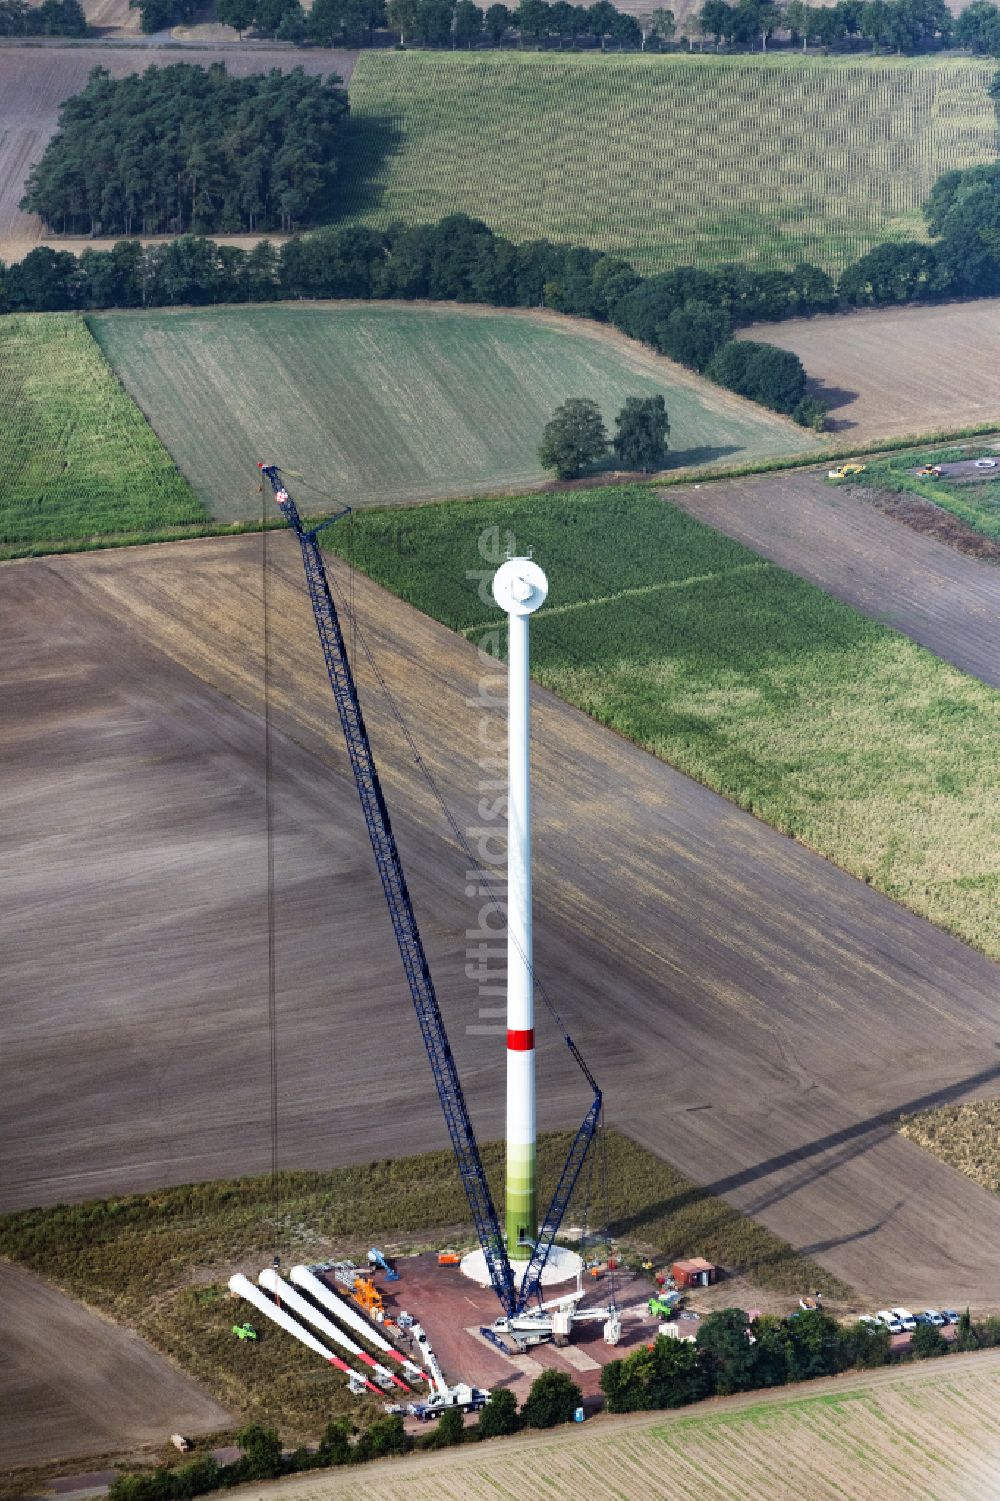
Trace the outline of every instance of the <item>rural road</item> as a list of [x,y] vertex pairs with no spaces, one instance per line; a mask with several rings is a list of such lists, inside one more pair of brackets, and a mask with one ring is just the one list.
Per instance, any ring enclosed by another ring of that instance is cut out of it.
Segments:
[[908,636],[938,656],[995,687],[1000,687],[1000,567],[970,558],[881,513],[848,490],[834,488],[819,472],[753,476],[662,490],[663,499],[857,609]]
[[115,1325],[22,1268],[0,1262],[0,1467],[40,1464],[147,1444],[159,1447],[172,1429],[194,1436],[230,1426],[233,1416],[136,1335]]
[[[899,1109],[1000,1091],[997,969],[988,960],[543,692],[536,692],[537,968],[605,1087],[608,1118],[878,1299],[999,1306],[1000,1201],[897,1136],[888,1122]],[[7,1041],[0,1121],[9,1149],[4,1208],[268,1168],[269,1142],[260,646],[260,538],[234,538],[7,565],[0,597],[6,718],[0,749],[6,797],[0,936],[10,947],[3,1020]],[[440,1146],[445,1139],[340,742],[292,538],[272,533],[281,1162],[312,1167]],[[480,1013],[466,965],[475,955],[478,897],[466,897],[466,867],[364,672],[368,718],[457,1056],[483,1137],[502,1133],[503,1058],[501,1025]],[[362,579],[357,582],[358,613],[425,758],[465,829],[488,828],[476,806],[492,745],[503,746],[504,716],[478,707],[476,649]],[[588,1096],[552,1029],[540,1020],[541,1126],[567,1126],[583,1115]]]

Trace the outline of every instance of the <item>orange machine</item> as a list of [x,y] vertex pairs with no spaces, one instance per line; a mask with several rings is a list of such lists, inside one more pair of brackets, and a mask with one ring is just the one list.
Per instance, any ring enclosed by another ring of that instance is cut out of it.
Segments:
[[354,1282],[353,1292],[355,1299],[364,1312],[377,1322],[381,1322],[384,1317],[384,1307],[381,1293],[375,1286],[371,1278],[364,1276],[358,1276]]

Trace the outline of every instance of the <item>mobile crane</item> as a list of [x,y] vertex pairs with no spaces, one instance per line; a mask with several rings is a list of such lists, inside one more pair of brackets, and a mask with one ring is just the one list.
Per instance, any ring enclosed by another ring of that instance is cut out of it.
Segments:
[[566,1043],[593,1092],[592,1102],[575,1136],[520,1285],[516,1283],[434,987],[372,751],[343,634],[317,536],[320,531],[350,513],[346,506],[313,528],[306,528],[276,466],[262,463],[257,467],[271,485],[278,508],[299,542],[314,617],[352,769],[391,920],[459,1171],[491,1282],[508,1321],[522,1320],[532,1299],[540,1295],[542,1272],[601,1119],[602,1093],[572,1038],[565,1033]]

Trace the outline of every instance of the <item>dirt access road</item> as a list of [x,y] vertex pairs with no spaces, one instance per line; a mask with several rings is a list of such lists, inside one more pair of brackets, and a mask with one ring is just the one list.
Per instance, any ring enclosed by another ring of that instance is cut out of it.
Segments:
[[[895,1111],[1000,1089],[997,970],[987,960],[542,692],[537,693],[537,965],[603,1080],[608,1118],[877,1298],[999,1305],[1000,1201],[894,1134]],[[0,595],[6,716],[0,747],[6,796],[0,924],[12,950],[4,995],[5,1073],[0,1119],[9,1154],[2,1202],[9,1207],[268,1168],[270,1150],[263,837],[259,538],[233,538],[6,565]],[[445,1140],[332,710],[292,538],[271,533],[277,841],[280,1161],[314,1166],[436,1147]],[[503,1026],[464,971],[476,957],[479,897],[466,897],[466,866],[365,673],[372,734],[457,1056],[483,1137],[502,1134]],[[474,647],[360,579],[358,613],[427,760],[465,829],[492,828],[478,808],[481,758],[504,746],[504,714],[477,706],[481,665]],[[542,1126],[565,1126],[583,1115],[587,1093],[545,1015],[539,1015]]]
[[961,554],[883,514],[864,501],[862,491],[834,487],[818,472],[758,476],[664,489],[662,498],[872,617],[905,634],[940,657],[995,687],[1000,687],[1000,568]]
[[233,1416],[137,1336],[114,1325],[21,1268],[0,1263],[0,1467],[26,1466],[150,1445],[160,1447],[172,1430],[195,1436],[231,1426]]
[[1000,420],[1000,371],[995,354],[1000,334],[1000,299],[983,299],[959,303],[866,311],[752,326],[740,334],[798,353],[808,373],[810,391],[829,404],[832,432],[863,444],[881,438],[949,431]]
[[[205,66],[222,61],[231,75],[243,77],[277,68],[301,67],[309,75],[339,74],[348,81],[358,54],[353,52],[307,49],[269,48],[254,44],[237,47],[187,47],[160,55],[148,45],[49,45],[30,47],[0,44],[0,259],[13,263],[43,240],[43,225],[36,216],[23,213],[19,207],[29,172],[41,157],[57,125],[59,108],[65,99],[82,90],[93,67],[101,66],[117,79],[153,66],[187,61]],[[88,243],[105,247],[114,242],[49,241],[52,248],[80,250]],[[228,237],[227,243],[244,243],[240,237]],[[256,243],[252,236],[245,243]]]

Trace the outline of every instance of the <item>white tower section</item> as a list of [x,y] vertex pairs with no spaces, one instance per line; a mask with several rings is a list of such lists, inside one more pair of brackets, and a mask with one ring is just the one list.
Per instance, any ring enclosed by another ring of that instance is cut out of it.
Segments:
[[530,559],[514,558],[502,565],[493,579],[493,597],[508,617],[509,631],[509,763],[507,936],[507,975],[506,1226],[508,1253],[512,1260],[528,1260],[537,1233],[534,1014],[532,967],[531,803],[530,770],[529,618],[546,600],[548,585],[542,569]]

